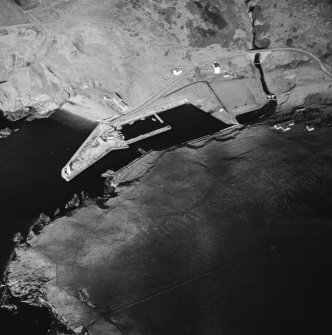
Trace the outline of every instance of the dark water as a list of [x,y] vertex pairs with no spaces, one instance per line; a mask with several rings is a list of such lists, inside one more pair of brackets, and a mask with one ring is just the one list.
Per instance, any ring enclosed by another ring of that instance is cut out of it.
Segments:
[[45,309],[37,307],[33,307],[26,304],[19,304],[19,307],[17,311],[13,313],[5,310],[0,310],[0,329],[2,335],[9,335],[34,334],[39,335],[46,334],[52,322],[50,313]]
[[245,125],[249,125],[254,124],[258,122],[264,118],[270,116],[276,110],[277,106],[277,102],[272,100],[269,100],[264,106],[259,109],[245,113],[236,116],[236,120],[241,124]]
[[[175,296],[170,295],[164,303],[153,300],[147,308],[154,313],[145,313],[143,308],[134,309],[129,317],[146,318],[146,324],[157,329],[159,320],[155,315],[163,316],[168,334],[183,334],[179,331],[188,328],[187,334],[217,334],[210,329],[237,329],[232,325],[220,325],[225,320],[231,323],[239,320],[245,324],[257,323],[266,330],[265,334],[329,334],[332,327],[331,308],[327,305],[331,299],[330,280],[332,276],[330,243],[331,237],[330,229],[325,232],[319,226],[301,237],[297,235],[285,241],[283,246],[278,242],[278,252],[269,251],[251,262],[248,266],[222,272],[217,277],[205,279],[192,285]],[[100,194],[103,189],[103,180],[99,175],[107,169],[117,170],[142,154],[137,149],[147,150],[164,148],[226,128],[224,124],[191,106],[184,106],[161,114],[164,124],[154,121],[152,117],[136,122],[131,126],[124,126],[122,132],[128,138],[133,138],[145,132],[168,125],[172,125],[172,131],[132,145],[128,150],[115,152],[110,154],[69,183],[65,182],[60,176],[60,170],[95,126],[71,115],[66,115],[61,112],[55,113],[50,119],[16,123],[8,125],[21,129],[8,138],[0,141],[0,211],[1,233],[0,237],[1,265],[5,264],[12,246],[11,238],[18,231],[25,232],[33,219],[41,212],[52,214],[56,208],[63,208],[65,203],[76,193],[85,190],[93,196]],[[45,334],[51,320],[47,311],[21,304],[17,314],[0,311],[0,334]],[[208,293],[205,299],[207,308],[198,315],[200,296],[195,296],[194,292],[203,292],[208,287]],[[322,201],[314,198],[308,193],[308,201],[302,193],[301,201],[298,205],[301,212],[307,202]],[[233,241],[240,240],[247,228],[243,225],[241,230],[235,232]],[[257,240],[246,235],[244,240],[251,241],[257,246]],[[193,306],[183,313],[185,303]],[[285,322],[291,325],[285,332]],[[169,314],[170,306],[176,312]],[[257,315],[258,308],[265,313]],[[256,177],[248,175],[248,180]],[[173,332],[168,330],[171,324]]]
[[[75,193],[79,193],[83,190],[93,197],[103,193],[104,179],[99,175],[108,169],[117,170],[142,155],[138,148],[148,151],[153,149],[158,150],[214,133],[228,126],[191,105],[185,105],[160,114],[165,123],[162,125],[151,117],[123,127],[122,131],[127,139],[167,125],[172,127],[171,131],[131,145],[130,149],[111,153],[69,183],[62,179],[60,173],[62,168],[96,125],[71,115],[66,114],[62,111],[58,111],[48,119],[36,120],[32,122],[20,122],[10,123],[4,119],[0,119],[0,128],[9,127],[19,130],[7,138],[0,140],[0,213],[1,232],[0,239],[0,269],[3,270],[13,247],[12,237],[17,231],[26,234],[33,219],[43,212],[51,216],[58,207],[64,212],[64,206],[72,197]],[[23,306],[20,313],[13,316],[6,312],[0,311],[0,323],[5,327],[11,327],[14,323],[23,326],[11,330],[10,334],[21,334],[27,323],[35,330],[34,334],[44,334],[50,321],[44,312],[38,313],[35,308]]]
[[[236,119],[240,124],[246,125],[250,124],[254,124],[258,122],[264,118],[271,115],[276,110],[277,106],[277,101],[271,100],[269,100],[262,108],[242,114],[237,116]],[[260,55],[258,52],[256,55],[255,53],[254,63],[255,67],[259,70],[260,75],[260,79],[264,93],[268,96],[272,94],[270,92],[266,83],[263,70],[260,61]]]
[[111,153],[69,183],[63,180],[60,175],[61,169],[96,125],[92,123],[87,123],[81,119],[66,115],[61,112],[55,113],[51,118],[20,123],[20,130],[9,137],[0,141],[0,201],[1,207],[0,218],[2,233],[1,253],[0,264],[4,265],[7,259],[8,251],[8,243],[16,232],[26,232],[32,219],[38,216],[41,211],[51,216],[57,208],[64,209],[65,204],[74,194],[86,190],[92,197],[102,194],[104,180],[99,175],[107,169],[118,170],[143,154],[137,149],[141,148],[146,151],[162,149],[213,133],[227,127],[224,123],[190,105],[186,105],[160,114],[164,121],[163,125],[149,118],[143,121],[138,121],[131,125],[124,126],[122,131],[127,139],[135,137],[155,129],[169,125],[173,128],[170,131],[131,145],[128,150],[116,151]]
[[256,55],[255,53],[254,63],[255,67],[259,70],[260,74],[260,78],[262,85],[262,87],[264,91],[264,93],[268,95],[271,94],[266,83],[263,70],[260,61],[260,55],[258,52]]

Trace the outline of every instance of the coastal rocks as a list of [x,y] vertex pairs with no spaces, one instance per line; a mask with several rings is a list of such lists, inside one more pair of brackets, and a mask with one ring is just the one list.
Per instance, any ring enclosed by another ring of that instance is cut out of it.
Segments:
[[60,209],[58,208],[54,211],[53,216],[54,217],[58,217],[56,216],[60,215]]
[[90,195],[85,191],[83,191],[85,190],[81,191],[80,195],[81,199],[81,202],[84,203],[88,198],[89,200]]
[[[18,299],[21,303],[25,303],[31,306],[42,307],[47,309],[52,316],[53,322],[49,334],[59,335],[72,334],[83,335],[120,334],[114,325],[108,323],[97,314],[93,309],[83,302],[59,288],[56,279],[59,265],[50,262],[43,254],[29,246],[23,244],[16,248],[16,258],[11,262],[6,281],[6,285],[9,289],[13,297]],[[97,325],[105,330],[104,334],[94,330]]]
[[16,305],[12,304],[4,304],[1,306],[1,310],[2,309],[6,310],[12,313],[18,310],[18,307]]
[[[16,258],[11,263],[7,281],[7,285],[9,288],[12,295],[22,301],[27,301],[31,304],[38,306],[40,306],[37,297],[40,293],[40,290],[43,285],[55,277],[55,266],[51,264],[40,256],[38,252],[23,244],[16,248]],[[27,261],[29,265],[25,267],[25,271],[23,273],[20,265],[22,261],[25,262]]]
[[[17,115],[22,115],[34,114],[36,119],[37,116],[42,117],[46,117],[47,113],[51,112],[65,102],[65,99],[69,97],[66,94],[58,93],[59,89],[57,85],[54,85],[52,90],[46,86],[42,87],[41,82],[36,82],[30,70],[21,73],[11,78],[11,81],[4,84],[0,85],[0,106],[4,113],[8,115],[12,114]],[[52,91],[55,87],[57,91]],[[17,85],[19,81],[21,84]]]
[[20,232],[19,232],[15,234],[13,238],[13,242],[18,245],[23,241],[24,241],[24,239]]
[[108,170],[101,174],[101,177],[106,178],[110,177],[114,177],[115,173],[113,170],[108,169]]
[[115,182],[116,177],[116,173],[115,172],[111,170],[106,170],[108,171],[104,172],[101,176],[106,179],[105,180],[104,185],[104,189],[103,194],[104,192],[104,197],[109,197],[113,196],[118,185],[119,184]]
[[16,0],[17,3],[25,10],[29,10],[33,9],[37,7],[41,4],[41,0]]
[[81,201],[78,195],[78,194],[75,193],[71,200],[66,203],[65,208],[66,209],[74,209],[80,206],[81,205]]
[[85,327],[83,326],[79,326],[81,327],[78,327],[75,329],[74,330],[75,335],[89,335],[89,334]]
[[118,185],[115,182],[114,184],[113,178],[108,177],[108,178],[105,179],[104,188],[104,196],[109,197],[115,194],[116,189]]
[[7,137],[11,135],[12,131],[10,128],[6,127],[6,128],[0,130],[0,139],[3,138]]
[[44,96],[37,96],[32,99],[29,104],[31,105],[32,117],[35,118],[43,118],[47,117],[54,112],[54,110],[60,107],[61,102],[57,102],[48,96],[42,95]]
[[[66,203],[65,208],[67,210],[71,210],[77,208],[83,204],[90,196],[86,191],[83,190],[79,193],[75,193],[71,199]],[[54,216],[56,216],[60,214],[60,209],[57,209],[54,214]]]
[[48,41],[46,32],[40,26],[30,25],[25,27],[6,27],[1,30],[0,37],[0,108],[7,114],[16,113],[29,107],[33,107],[35,113],[43,114],[59,106],[63,99],[62,96],[59,78],[52,74],[45,65],[40,63],[40,60],[44,58],[51,46],[51,41]]
[[81,192],[77,193],[75,193],[71,199],[65,203],[64,207],[62,208],[56,208],[52,216],[52,218],[56,218],[62,215],[64,212],[63,210],[70,212],[70,211],[75,209],[79,207],[83,204],[90,198],[90,196],[86,191],[82,190]]
[[9,121],[11,121],[11,122],[20,120],[30,115],[31,113],[31,109],[28,107],[23,107],[19,109],[12,113],[3,113],[4,117]]
[[41,213],[37,218],[33,220],[33,223],[30,229],[30,233],[32,232],[35,234],[39,234],[42,229],[43,229],[45,225],[49,224],[51,221],[50,217],[43,213]]

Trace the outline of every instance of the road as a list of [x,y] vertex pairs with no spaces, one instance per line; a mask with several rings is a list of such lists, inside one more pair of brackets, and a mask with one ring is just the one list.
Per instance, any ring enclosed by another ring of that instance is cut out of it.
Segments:
[[[220,58],[215,57],[207,60],[203,63],[199,65],[199,69],[209,64],[218,58],[219,61],[235,57],[251,54],[269,52],[283,51],[287,51],[298,52],[307,55],[316,61],[319,65],[321,70],[330,77],[332,78],[332,73],[328,71],[324,64],[319,60],[319,58],[311,53],[301,49],[287,47],[283,48],[277,48],[267,49],[251,50],[234,54],[232,55],[224,56]],[[150,103],[156,100],[166,93],[171,89],[194,73],[196,67],[195,67],[184,74],[177,80],[167,87],[156,93],[152,95],[143,102],[137,106],[129,113],[126,115],[130,115],[136,113]]]

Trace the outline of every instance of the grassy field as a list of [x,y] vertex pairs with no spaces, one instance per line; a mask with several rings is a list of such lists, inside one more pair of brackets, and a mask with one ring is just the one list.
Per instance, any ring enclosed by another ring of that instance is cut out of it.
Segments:
[[0,8],[1,6],[0,15],[0,26],[7,26],[21,24],[25,24],[30,22],[28,18],[23,13],[15,2],[14,0],[0,0]]

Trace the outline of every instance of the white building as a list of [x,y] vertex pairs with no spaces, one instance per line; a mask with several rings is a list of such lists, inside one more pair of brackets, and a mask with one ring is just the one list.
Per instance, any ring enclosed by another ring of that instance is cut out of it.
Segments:
[[219,64],[220,63],[214,62],[213,65],[213,69],[215,74],[220,74],[221,72],[221,68]]
[[175,67],[177,68],[173,69],[172,74],[173,72],[174,76],[177,76],[181,74],[183,70],[182,67]]
[[281,130],[285,132],[290,130],[291,128],[287,126],[278,124],[273,126],[275,127],[274,128],[278,130]]
[[112,99],[113,103],[120,108],[122,112],[124,112],[128,111],[129,107],[128,105],[122,98],[118,93],[114,92]]

